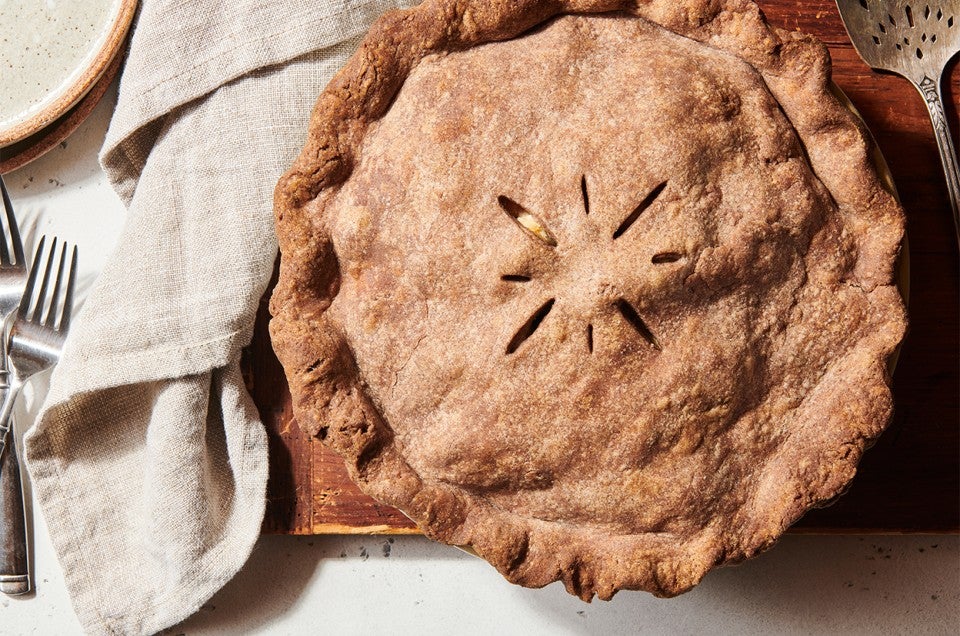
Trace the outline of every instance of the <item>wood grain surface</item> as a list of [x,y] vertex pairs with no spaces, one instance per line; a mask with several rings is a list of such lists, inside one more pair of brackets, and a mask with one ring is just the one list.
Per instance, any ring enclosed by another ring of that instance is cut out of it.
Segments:
[[[834,80],[857,106],[887,159],[907,213],[910,257],[910,328],[894,377],[896,415],[889,429],[865,455],[851,489],[832,506],[809,512],[793,529],[804,532],[957,532],[960,527],[960,321],[960,270],[946,189],[933,136],[922,98],[903,78],[871,72],[852,49],[833,0],[760,1],[771,24],[818,35],[829,47],[834,61]],[[281,368],[271,350],[266,327],[268,315],[263,301],[253,341],[244,356],[245,377],[270,436],[271,472],[264,532],[301,534],[344,533],[411,533],[417,530],[402,514],[365,496],[350,482],[340,459],[316,441],[302,436],[292,416],[290,398]],[[960,95],[960,71],[954,63],[943,88],[949,118],[956,139]]]

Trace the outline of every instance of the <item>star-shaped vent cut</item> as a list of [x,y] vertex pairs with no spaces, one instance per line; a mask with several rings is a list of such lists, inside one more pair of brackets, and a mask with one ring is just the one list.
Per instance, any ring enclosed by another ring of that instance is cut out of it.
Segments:
[[[543,249],[556,249],[559,244],[556,235],[552,232],[543,219],[528,208],[507,196],[502,195],[497,198],[498,205],[522,232]],[[547,319],[557,302],[556,298],[549,298],[539,303],[533,312],[516,330],[506,346],[506,355],[513,354],[533,335]],[[634,305],[621,295],[611,301],[611,306],[639,335],[651,347],[657,351],[661,350],[661,344]],[[652,206],[656,204],[667,187],[669,182],[664,181],[653,187],[641,201],[619,224],[610,235],[614,243],[628,232],[640,217]],[[658,265],[674,263],[685,257],[682,253],[675,251],[657,252],[651,259],[651,264]],[[581,177],[580,188],[583,215],[589,218],[591,210],[587,179],[585,175]],[[502,281],[519,284],[529,283],[534,280],[534,276],[524,273],[505,273],[500,276]],[[591,354],[594,349],[594,326],[589,320],[585,327],[586,347]]]

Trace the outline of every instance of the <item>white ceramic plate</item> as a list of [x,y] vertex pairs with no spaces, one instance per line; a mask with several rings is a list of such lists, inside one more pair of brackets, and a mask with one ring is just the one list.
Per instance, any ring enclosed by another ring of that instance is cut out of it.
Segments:
[[0,68],[4,71],[0,86],[0,148],[30,136],[56,120],[81,99],[98,80],[122,46],[137,4],[136,0],[0,0]]

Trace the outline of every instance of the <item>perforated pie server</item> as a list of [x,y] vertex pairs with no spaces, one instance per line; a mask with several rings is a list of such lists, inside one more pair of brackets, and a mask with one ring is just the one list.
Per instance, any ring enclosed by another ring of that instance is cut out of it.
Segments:
[[960,246],[960,170],[944,110],[941,89],[941,79],[947,63],[960,49],[960,0],[943,0],[938,3],[928,3],[909,0],[835,0],[851,41],[861,58],[874,69],[888,71],[902,76],[910,81],[922,95],[928,109],[942,161],[952,208],[957,241]]

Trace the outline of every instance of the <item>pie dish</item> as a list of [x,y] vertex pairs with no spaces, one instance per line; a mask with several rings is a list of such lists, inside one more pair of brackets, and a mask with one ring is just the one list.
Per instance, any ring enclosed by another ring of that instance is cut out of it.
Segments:
[[281,252],[280,278],[271,301],[271,338],[288,379],[299,426],[339,452],[362,490],[406,512],[432,539],[471,547],[515,583],[536,587],[558,580],[584,600],[634,588],[669,597],[691,588],[711,567],[748,558],[769,546],[809,508],[831,501],[849,484],[864,448],[883,431],[893,410],[886,363],[903,336],[907,317],[893,275],[903,236],[903,212],[876,174],[866,131],[829,89],[829,59],[824,46],[809,36],[770,28],[753,2],[570,0],[471,2],[440,0],[383,16],[316,103],[305,148],[275,190],[276,223]]

